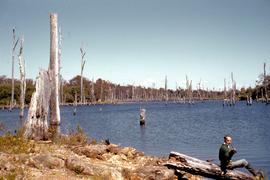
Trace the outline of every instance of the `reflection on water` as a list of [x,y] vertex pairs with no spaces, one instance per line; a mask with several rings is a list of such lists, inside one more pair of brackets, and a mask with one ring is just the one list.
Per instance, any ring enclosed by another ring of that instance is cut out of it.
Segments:
[[[211,159],[218,164],[218,150],[223,140],[223,134],[231,134],[233,137],[233,144],[239,150],[234,159],[246,158],[249,161],[256,167],[265,169],[270,173],[270,153],[269,149],[270,145],[270,135],[269,131],[270,127],[270,107],[260,103],[255,103],[251,106],[246,106],[245,102],[240,102],[231,107],[227,106],[223,107],[222,102],[206,102],[204,103],[196,103],[193,105],[169,103],[146,103],[130,104],[108,105],[84,106],[78,106],[76,116],[73,116],[73,107],[69,106],[65,107],[61,107],[61,133],[67,133],[79,124],[89,136],[98,140],[110,139],[111,143],[119,144],[123,146],[131,146],[148,154],[162,156],[168,156],[170,151],[177,151],[206,160]],[[10,112],[0,110],[0,121],[4,123],[7,129],[12,131],[20,125],[19,120],[19,110],[14,110]],[[146,126],[139,126],[139,111],[141,107],[147,110]]]
[[140,125],[140,141],[143,143],[141,144],[145,144],[145,125]]

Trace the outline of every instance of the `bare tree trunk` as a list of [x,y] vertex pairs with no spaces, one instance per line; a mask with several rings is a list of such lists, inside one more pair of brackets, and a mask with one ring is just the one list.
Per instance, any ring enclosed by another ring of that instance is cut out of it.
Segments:
[[13,40],[12,55],[12,86],[11,95],[10,110],[13,109],[14,105],[14,65],[15,55],[15,51],[17,44],[19,40],[18,38],[16,42],[15,28],[13,28]]
[[59,28],[59,39],[58,46],[59,44],[58,53],[58,62],[59,72],[58,70],[59,74],[59,95],[60,93],[59,98],[60,104],[63,104],[63,86],[61,72],[61,63],[62,47],[62,35],[61,28]]
[[227,96],[226,83],[226,79],[224,79],[224,97],[223,106],[227,105]]
[[263,81],[265,93],[265,99],[266,103],[268,103],[268,99],[267,88],[268,82],[267,84],[266,75],[266,63],[264,63],[264,80]]
[[103,92],[103,80],[101,80],[101,84],[100,95],[100,102],[102,102]]
[[22,37],[21,42],[20,51],[18,57],[19,61],[20,73],[20,91],[21,89],[20,98],[20,106],[21,112],[20,110],[20,115],[19,115],[21,119],[24,117],[24,112],[25,96],[26,89],[25,72],[25,62],[23,58],[23,43],[24,39]]
[[28,118],[25,125],[26,129],[25,133],[25,137],[29,139],[42,140],[48,139],[48,126],[47,122],[48,116],[49,103],[51,95],[51,87],[50,80],[48,72],[44,70],[40,70],[39,75],[37,78],[36,83],[36,89],[32,96],[28,114]]
[[94,87],[94,79],[92,79],[91,88],[91,99],[92,103],[95,103],[96,99],[95,101]]
[[60,100],[60,105],[66,104],[64,102],[63,84],[63,79],[61,75],[58,76],[60,76],[59,80],[60,79],[59,85],[60,83],[59,87],[60,85],[59,93],[60,91],[60,96],[59,94],[60,98],[59,96]]
[[74,104],[73,103],[74,108],[73,111],[73,115],[76,115],[77,109],[77,91],[75,91]]
[[86,60],[84,60],[85,54],[87,53],[83,50],[82,46],[80,49],[81,53],[81,91],[80,102],[82,105],[84,92],[83,89],[83,72]]
[[165,97],[166,105],[168,101],[168,97],[167,84],[167,74],[165,77]]
[[50,109],[50,132],[51,132],[50,136],[53,138],[57,137],[60,131],[60,120],[59,97],[59,76],[58,41],[57,18],[57,14],[50,14],[50,25],[51,29],[50,38],[51,43],[50,46],[50,63],[48,71],[40,70],[39,75],[36,81],[36,90],[32,96],[28,114],[28,118],[25,127],[26,127],[25,136],[27,138],[39,140],[49,139],[48,128],[48,121],[47,123],[49,107]]
[[235,105],[235,94],[236,86],[236,82],[234,80],[233,76],[233,72],[231,72],[232,88],[232,98],[231,102],[232,100],[232,105]]
[[50,79],[52,83],[51,91],[50,106],[50,125],[60,125],[60,118],[59,99],[59,61],[58,57],[59,53],[58,48],[58,29],[57,14],[52,13],[51,15],[50,13],[50,27],[51,31],[50,36],[50,64],[49,69]]

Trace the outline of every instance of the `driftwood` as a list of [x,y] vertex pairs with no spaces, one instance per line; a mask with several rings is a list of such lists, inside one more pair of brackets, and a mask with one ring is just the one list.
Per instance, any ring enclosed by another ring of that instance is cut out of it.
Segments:
[[221,175],[221,171],[219,166],[213,163],[194,158],[177,152],[171,152],[169,156],[169,161],[163,164],[164,165],[171,169],[175,169],[177,172],[182,171],[192,174],[206,177],[216,179],[221,179],[242,180],[252,180],[255,178],[254,177],[242,172],[235,170],[227,170],[229,171],[225,175]]
[[44,70],[40,70],[39,75],[36,81],[36,90],[33,94],[31,100],[30,106],[29,107],[28,118],[25,125],[26,128],[25,133],[25,137],[29,139],[42,140],[47,139],[48,137],[48,122],[47,124],[48,115],[49,103],[51,94],[50,83],[48,72]]

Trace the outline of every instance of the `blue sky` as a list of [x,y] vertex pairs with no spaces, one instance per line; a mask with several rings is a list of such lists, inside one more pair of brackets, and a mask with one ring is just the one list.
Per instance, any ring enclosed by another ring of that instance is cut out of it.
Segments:
[[[141,0],[78,0],[74,1],[68,0],[0,0],[0,75],[11,76],[11,62],[12,28],[16,26],[18,36],[24,35],[25,42],[24,53],[26,64],[26,78],[36,78],[39,68],[47,68],[49,60],[49,13],[54,12],[58,14],[58,22],[62,30],[63,38],[61,72],[64,78],[68,80],[80,73],[80,45],[84,45],[86,52],[86,62],[84,74],[88,79],[99,78],[109,80],[115,83],[151,86],[155,83],[155,87],[164,86],[164,79],[167,74],[169,88],[175,88],[176,84],[184,88],[186,75],[193,80],[193,88],[201,79],[205,87],[218,89],[223,87],[224,78],[230,81],[230,73],[233,72],[238,88],[244,86],[254,86],[256,79],[263,69],[263,62],[267,62],[267,72],[270,72],[270,0],[264,0]],[[19,77],[18,68],[16,60],[16,77]]]

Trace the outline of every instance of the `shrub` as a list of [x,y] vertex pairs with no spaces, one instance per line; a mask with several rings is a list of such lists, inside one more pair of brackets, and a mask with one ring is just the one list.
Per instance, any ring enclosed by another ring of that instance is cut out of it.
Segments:
[[77,125],[76,131],[74,132],[69,133],[69,135],[64,136],[60,137],[59,142],[61,144],[72,146],[79,145],[83,145],[87,144],[88,140],[87,136],[86,134],[80,126],[81,125]]

